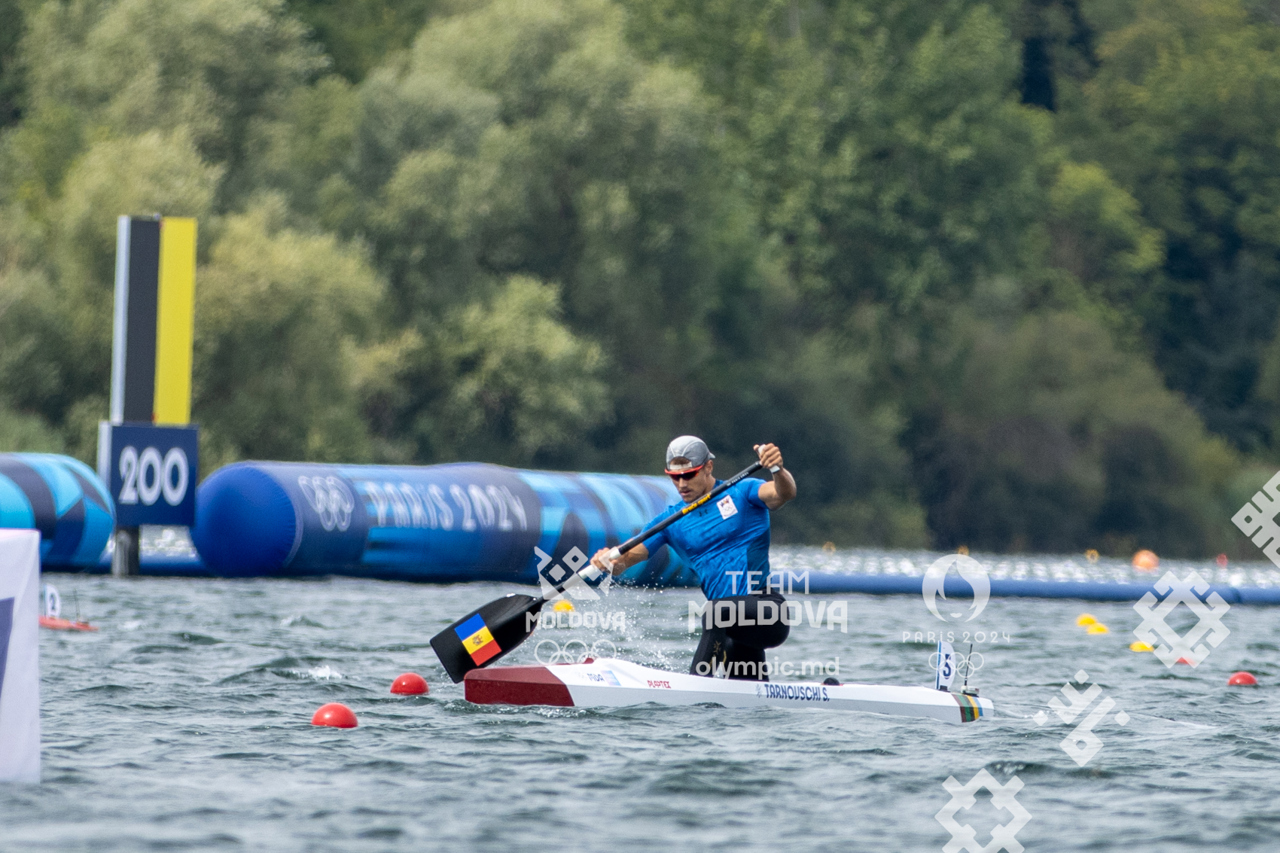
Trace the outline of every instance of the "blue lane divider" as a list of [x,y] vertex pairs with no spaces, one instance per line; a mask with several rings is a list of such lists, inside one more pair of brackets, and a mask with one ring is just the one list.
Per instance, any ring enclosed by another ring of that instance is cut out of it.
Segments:
[[[990,579],[990,593],[992,597],[1018,597],[1126,602],[1137,602],[1149,591],[1159,599],[1164,595],[1155,590],[1155,579],[1148,584],[1002,579]],[[859,593],[881,595],[904,594],[922,595],[924,578],[892,575],[868,575],[809,572],[807,576],[809,594]],[[1211,584],[1206,596],[1215,590],[1228,604],[1280,605],[1280,588],[1239,587]],[[972,597],[972,588],[959,578],[947,577],[943,588],[948,597]],[[772,583],[784,589],[788,579],[782,575],[775,575]]]

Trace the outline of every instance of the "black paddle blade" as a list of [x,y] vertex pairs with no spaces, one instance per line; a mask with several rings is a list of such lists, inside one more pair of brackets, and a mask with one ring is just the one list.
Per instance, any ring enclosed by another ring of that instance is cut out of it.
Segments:
[[511,594],[489,603],[454,623],[431,639],[430,644],[454,683],[462,681],[467,672],[490,664],[520,645],[532,632],[537,623],[536,618],[527,619],[525,615],[536,616],[545,602],[544,598],[518,594]]

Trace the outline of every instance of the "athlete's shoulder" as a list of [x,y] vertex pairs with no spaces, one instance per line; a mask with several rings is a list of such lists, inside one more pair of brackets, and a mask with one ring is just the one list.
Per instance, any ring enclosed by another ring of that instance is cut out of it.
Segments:
[[761,487],[766,481],[754,478],[748,478],[735,485],[736,486],[730,492],[744,499],[747,503],[760,508],[767,508],[767,506],[759,496],[759,491]]

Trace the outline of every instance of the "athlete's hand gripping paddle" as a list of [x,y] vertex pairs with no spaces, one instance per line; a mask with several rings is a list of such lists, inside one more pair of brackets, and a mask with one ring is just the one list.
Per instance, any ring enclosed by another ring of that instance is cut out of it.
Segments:
[[[510,594],[487,604],[457,621],[431,639],[430,644],[454,683],[462,681],[467,672],[489,665],[524,642],[537,624],[536,616],[546,602],[557,597],[570,587],[594,577],[601,571],[589,564],[539,597],[521,594]],[[611,562],[694,510],[710,501],[762,468],[762,464],[757,461],[695,501],[612,549],[608,555]]]

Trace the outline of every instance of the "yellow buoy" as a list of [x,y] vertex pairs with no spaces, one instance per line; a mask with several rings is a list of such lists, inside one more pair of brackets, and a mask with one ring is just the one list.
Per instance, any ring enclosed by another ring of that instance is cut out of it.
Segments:
[[1085,556],[1088,562],[1095,563],[1099,560],[1099,552],[1095,549],[1089,549],[1085,551]]
[[553,605],[553,610],[556,612],[572,612],[574,608],[571,602],[562,598]]
[[822,547],[824,552],[828,553],[832,553],[836,551],[836,547],[834,543],[830,541],[826,541]]
[[1089,634],[1104,634],[1109,633],[1109,629],[1104,624],[1098,623],[1087,626],[1086,633]]
[[1129,649],[1134,652],[1150,652],[1154,651],[1153,647],[1142,641],[1136,641],[1130,644]]
[[1146,549],[1137,551],[1133,556],[1132,561],[1132,567],[1141,571],[1153,571],[1159,566],[1159,558],[1155,553]]
[[968,546],[964,545],[960,545],[957,549],[957,553],[961,555],[969,556],[970,552]]
[[1096,618],[1090,614],[1085,613],[1078,616],[1076,623],[1077,626],[1089,626],[1097,624]]

